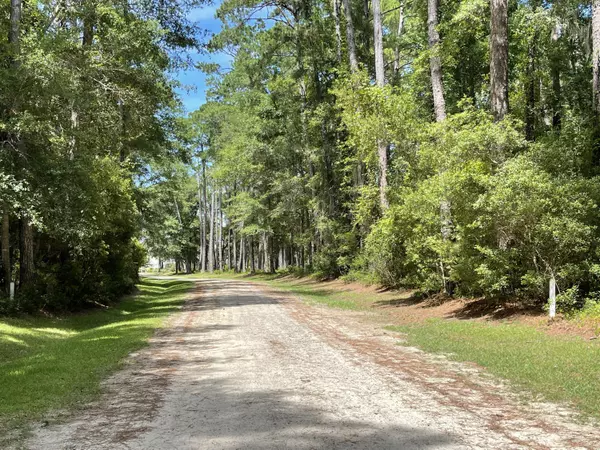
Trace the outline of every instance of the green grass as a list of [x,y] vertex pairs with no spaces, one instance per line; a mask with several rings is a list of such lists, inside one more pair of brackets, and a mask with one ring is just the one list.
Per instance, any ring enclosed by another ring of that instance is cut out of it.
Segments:
[[600,418],[600,345],[595,341],[587,341],[581,338],[552,336],[528,326],[504,323],[493,324],[471,321],[447,320],[436,319],[419,324],[387,327],[392,330],[406,333],[407,345],[416,346],[428,352],[449,354],[451,359],[474,362],[487,369],[491,373],[512,382],[516,386],[537,394],[541,394],[546,400],[570,403],[583,412]]
[[100,381],[118,368],[127,354],[143,346],[154,330],[162,325],[165,317],[179,307],[192,284],[186,281],[168,280],[144,280],[138,287],[140,292],[109,308],[71,315],[61,318],[33,317],[0,319],[0,436],[4,430],[22,425],[28,421],[41,419],[49,410],[70,408],[94,398],[99,392]]

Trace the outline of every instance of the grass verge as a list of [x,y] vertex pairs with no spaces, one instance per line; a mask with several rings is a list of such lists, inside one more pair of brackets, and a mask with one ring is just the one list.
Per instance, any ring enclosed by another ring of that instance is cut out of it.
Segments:
[[417,324],[386,327],[391,330],[406,333],[406,345],[415,346],[432,353],[444,353],[454,360],[474,362],[487,369],[491,373],[512,382],[518,387],[543,396],[547,400],[557,402],[567,402],[586,414],[600,417],[600,345],[596,342],[577,337],[559,336],[548,335],[530,326],[506,323],[492,323],[464,320],[444,320],[436,319]]
[[137,294],[127,298],[110,308],[72,315],[61,318],[33,317],[0,319],[0,414],[0,436],[33,420],[40,420],[49,410],[66,409],[89,401],[99,393],[100,381],[118,368],[127,354],[145,345],[152,332],[163,324],[165,317],[179,307],[192,284],[186,281],[172,280],[145,280],[141,283]]

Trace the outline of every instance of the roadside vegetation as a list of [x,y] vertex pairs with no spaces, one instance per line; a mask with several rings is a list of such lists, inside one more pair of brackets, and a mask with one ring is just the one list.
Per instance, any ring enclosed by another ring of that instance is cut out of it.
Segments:
[[427,352],[442,353],[455,360],[473,362],[486,369],[490,373],[511,382],[511,386],[523,389],[535,394],[540,394],[542,399],[549,401],[565,402],[586,414],[600,419],[600,345],[597,340],[575,336],[557,336],[546,333],[535,327],[513,323],[492,323],[468,320],[452,320],[432,319],[425,322],[388,327],[389,330],[402,332],[405,336],[404,344],[418,347]]
[[146,245],[157,266],[173,263],[179,272],[230,270],[242,272],[296,270],[326,278],[366,279],[385,287],[417,289],[426,295],[439,294],[517,301],[545,308],[551,280],[556,280],[559,311],[594,310],[600,302],[600,59],[600,33],[598,6],[579,2],[437,1],[372,1],[367,12],[358,0],[286,2],[274,9],[269,2],[222,0],[217,14],[224,28],[210,39],[210,51],[234,54],[231,65],[203,64],[201,68],[211,74],[208,101],[182,122],[181,142],[190,160],[163,168],[163,182],[146,187],[153,200],[146,207]]
[[[39,311],[66,312],[114,301],[133,291],[139,267],[145,262],[146,252],[140,243],[142,211],[149,200],[141,186],[155,183],[154,168],[181,161],[177,139],[177,123],[181,114],[181,103],[176,92],[175,70],[192,67],[184,52],[198,50],[201,34],[198,25],[187,18],[188,11],[204,2],[200,0],[96,0],[69,2],[58,0],[11,0],[0,5],[0,246],[0,315]],[[14,282],[14,297],[9,294]]]
[[184,281],[145,279],[138,286],[139,292],[114,305],[82,313],[63,316],[22,316],[11,318],[0,318],[0,419],[0,436],[11,437],[10,430],[35,420],[42,420],[48,411],[72,408],[89,401],[99,393],[100,382],[117,369],[129,353],[144,346],[154,330],[162,325],[166,316],[180,307],[192,283]]

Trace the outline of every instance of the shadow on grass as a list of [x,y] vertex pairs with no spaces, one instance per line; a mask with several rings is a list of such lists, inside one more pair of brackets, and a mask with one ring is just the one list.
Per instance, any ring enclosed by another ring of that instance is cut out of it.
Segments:
[[[513,300],[507,300],[484,298],[466,299],[452,311],[446,314],[445,317],[454,319],[467,320],[484,318],[492,320],[502,320],[509,319],[521,316],[528,316],[532,317],[541,315],[543,312],[539,304],[521,302]],[[402,307],[419,306],[423,308],[432,308],[437,307],[449,302],[460,300],[462,299],[441,295],[427,296],[417,293],[388,300],[382,300],[374,302],[374,307]]]
[[436,300],[431,297],[428,297],[420,293],[412,292],[414,293],[407,293],[401,294],[395,298],[375,301],[373,304],[374,307],[378,307],[382,308],[389,307],[396,307],[420,305],[424,307],[430,307],[439,306],[439,300]]
[[519,316],[540,316],[543,312],[539,304],[510,301],[509,300],[503,301],[483,298],[467,302],[464,306],[453,313],[450,317],[465,320],[483,318],[483,317],[495,320],[501,320]]

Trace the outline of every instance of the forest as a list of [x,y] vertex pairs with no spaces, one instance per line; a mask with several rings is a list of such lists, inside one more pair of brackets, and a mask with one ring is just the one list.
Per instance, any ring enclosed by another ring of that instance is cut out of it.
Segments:
[[[147,254],[141,243],[142,217],[148,198],[141,187],[151,168],[164,160],[176,158],[178,151],[175,145],[179,105],[172,73],[175,68],[188,64],[184,51],[199,45],[197,26],[186,18],[187,11],[199,3],[193,0],[90,1],[13,0],[1,3],[0,122],[0,208],[2,212],[2,297],[0,311],[71,310],[116,299],[133,289]],[[12,282],[16,288],[14,297],[10,294]]]
[[[361,281],[394,288],[409,287],[426,294],[515,299],[544,306],[550,279],[556,279],[560,309],[600,308],[600,2],[477,0],[224,0],[217,9],[222,31],[207,37],[185,14],[200,3],[189,0],[86,0],[70,2],[13,0],[2,7],[1,125],[0,186],[3,310],[75,309],[117,298],[132,289],[149,254],[177,271],[282,272]],[[190,64],[185,55],[189,50],[230,55],[231,64],[201,63],[195,68],[209,75],[208,101],[188,116],[182,112],[172,71]],[[10,282],[18,287],[11,301]]]

